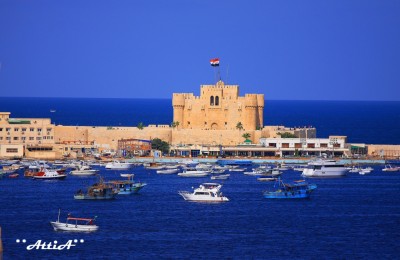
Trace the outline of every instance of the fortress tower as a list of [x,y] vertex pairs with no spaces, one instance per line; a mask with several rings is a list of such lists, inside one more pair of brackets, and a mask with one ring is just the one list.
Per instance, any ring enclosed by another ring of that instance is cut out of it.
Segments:
[[254,130],[263,127],[263,118],[264,98],[264,94],[247,94],[243,97],[239,96],[239,85],[226,85],[220,80],[214,85],[202,85],[200,91],[200,96],[196,96],[192,93],[174,93],[172,102],[174,113],[173,122],[179,122],[179,128],[187,129],[236,130],[237,123],[241,122],[244,130]]

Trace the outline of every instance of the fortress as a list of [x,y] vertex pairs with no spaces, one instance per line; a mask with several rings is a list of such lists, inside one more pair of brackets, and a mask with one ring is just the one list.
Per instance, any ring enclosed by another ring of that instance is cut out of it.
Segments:
[[174,93],[172,102],[174,111],[173,120],[183,129],[221,130],[235,130],[239,128],[246,130],[252,130],[261,129],[263,126],[264,94],[247,94],[243,97],[239,96],[239,85],[226,85],[220,80],[214,85],[202,85],[200,91],[200,96],[194,96],[193,93]]

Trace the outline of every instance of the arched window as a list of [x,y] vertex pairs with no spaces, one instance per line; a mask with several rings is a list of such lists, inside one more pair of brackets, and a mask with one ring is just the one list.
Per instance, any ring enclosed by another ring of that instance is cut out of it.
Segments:
[[211,96],[210,99],[210,105],[213,106],[214,106],[214,96]]
[[219,104],[219,96],[216,96],[215,99],[215,105],[218,106]]

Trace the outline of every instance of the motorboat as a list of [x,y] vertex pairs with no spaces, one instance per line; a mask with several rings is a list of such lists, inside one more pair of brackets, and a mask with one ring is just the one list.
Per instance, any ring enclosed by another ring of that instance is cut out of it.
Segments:
[[32,177],[34,179],[50,180],[53,179],[63,179],[67,177],[68,176],[64,173],[59,173],[58,171],[54,170],[49,170],[45,168],[42,168],[39,172],[35,173]]
[[400,170],[400,168],[398,167],[394,167],[389,164],[386,164],[382,170],[382,171],[389,172],[396,172]]
[[246,170],[243,168],[230,168],[229,171],[234,172],[243,172]]
[[94,224],[95,221],[97,217],[91,218],[78,218],[74,217],[70,214],[68,214],[66,221],[67,222],[60,222],[60,210],[59,212],[58,218],[56,222],[51,221],[50,223],[55,231],[63,231],[84,232],[93,232],[98,230],[99,228],[98,226]]
[[80,165],[74,170],[70,171],[70,174],[76,176],[91,176],[96,174],[100,171],[99,170],[93,169],[89,166],[87,165]]
[[208,175],[209,175],[209,173],[208,171],[198,170],[194,168],[186,168],[188,169],[184,169],[182,173],[178,173],[178,176],[185,177],[204,177]]
[[179,169],[175,168],[176,169],[171,169],[157,170],[156,173],[159,174],[173,174],[178,173]]
[[117,160],[115,160],[112,162],[107,163],[105,167],[106,169],[117,170],[126,170],[131,168],[135,165],[133,163],[121,162]]
[[359,173],[361,170],[361,168],[356,166],[354,166],[349,169],[349,173]]
[[117,191],[119,195],[128,195],[132,194],[137,193],[145,186],[147,185],[146,183],[142,183],[140,182],[136,183],[133,181],[133,177],[129,177],[128,180],[116,180],[108,182],[107,183],[112,185],[113,187]]
[[277,181],[278,185],[277,190],[275,186],[274,190],[268,190],[264,192],[263,191],[264,198],[273,199],[302,199],[309,198],[310,194],[317,188],[317,185],[313,184],[309,184],[305,181],[303,180],[295,181],[292,183],[284,183],[280,177]]
[[334,160],[315,160],[317,161],[313,161],[309,162],[307,168],[303,169],[302,176],[305,177],[326,177],[330,178],[337,177],[342,177],[346,175],[347,170],[343,164],[339,164]]
[[104,181],[102,177],[100,177],[99,183],[96,183],[89,187],[87,192],[85,194],[82,190],[78,190],[74,195],[74,199],[81,200],[106,200],[115,199],[115,198],[119,191],[116,190],[113,185],[104,183]]
[[275,169],[265,169],[255,168],[257,169],[253,169],[252,172],[244,172],[245,175],[256,176],[278,176],[282,174],[279,170]]
[[217,175],[211,176],[211,179],[214,180],[225,180],[229,178],[230,176],[230,174],[220,174],[222,175]]
[[187,201],[202,202],[226,202],[230,200],[226,197],[222,195],[222,192],[220,192],[222,185],[217,183],[203,183],[191,193],[192,192],[185,191],[181,191],[177,192]]
[[372,171],[370,167],[366,168],[360,169],[359,174],[362,175],[368,174],[372,172],[370,171]]

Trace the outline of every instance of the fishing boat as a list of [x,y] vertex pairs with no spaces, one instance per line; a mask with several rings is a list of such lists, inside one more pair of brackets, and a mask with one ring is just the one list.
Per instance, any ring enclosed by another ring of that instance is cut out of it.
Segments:
[[339,164],[334,160],[320,160],[322,159],[314,161],[309,162],[307,168],[303,170],[302,175],[304,177],[314,177],[321,178],[325,177],[327,178],[342,177],[346,175],[347,171],[347,170],[343,164]]
[[55,231],[63,231],[84,232],[93,232],[98,230],[99,228],[98,226],[94,224],[95,221],[97,217],[91,218],[78,218],[74,217],[73,218],[71,214],[68,214],[66,221],[67,222],[60,222],[60,210],[59,213],[58,218],[56,222],[51,221],[50,223]]
[[113,186],[113,188],[117,191],[119,195],[128,195],[132,194],[137,193],[145,186],[148,184],[139,182],[135,183],[133,180],[133,177],[130,177],[126,180],[115,180],[108,182],[107,183]]
[[81,200],[106,200],[115,199],[115,198],[118,193],[118,191],[112,186],[114,185],[104,183],[104,181],[102,177],[99,178],[99,183],[96,183],[89,187],[87,193],[85,193],[81,190],[78,190],[74,195],[74,199]]
[[153,162],[151,163],[147,166],[145,166],[146,169],[153,170],[158,170],[165,169],[165,166],[163,164],[153,163]]
[[35,173],[32,177],[34,179],[50,180],[55,179],[64,179],[68,176],[64,173],[59,173],[58,171],[54,170],[49,170],[45,168],[42,168],[39,172]]
[[91,176],[96,174],[100,171],[99,170],[93,169],[89,166],[87,165],[78,165],[76,169],[71,171],[70,174],[76,176]]
[[217,175],[211,176],[211,179],[214,180],[225,180],[229,178],[230,176],[230,174],[220,174],[222,175]]
[[222,195],[222,192],[220,192],[222,185],[217,183],[203,183],[191,193],[192,192],[184,191],[179,191],[178,194],[182,196],[186,201],[203,202],[226,202],[230,200],[226,197]]
[[292,183],[284,183],[280,178],[277,180],[278,188],[271,191],[265,191],[263,194],[265,198],[272,199],[300,199],[309,198],[310,194],[318,187],[314,184],[308,184],[306,181],[302,180],[296,181]]
[[126,170],[131,168],[135,165],[132,163],[121,162],[117,160],[115,160],[112,162],[107,163],[105,167],[106,169],[119,170]]

